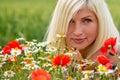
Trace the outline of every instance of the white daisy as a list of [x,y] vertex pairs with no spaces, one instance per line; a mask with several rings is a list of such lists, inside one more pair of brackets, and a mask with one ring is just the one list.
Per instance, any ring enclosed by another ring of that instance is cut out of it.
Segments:
[[69,51],[65,53],[67,55],[71,57],[76,54],[78,54],[72,50],[69,50]]
[[4,64],[7,62],[0,62],[0,69],[3,65]]
[[86,71],[82,71],[82,74],[86,75],[83,77],[88,78],[93,78],[94,76],[94,70],[84,70]]
[[25,64],[25,67],[29,70],[30,70],[33,69],[31,70],[35,69],[39,69],[40,67],[35,63],[31,63],[29,64]]
[[22,53],[21,49],[16,48],[12,48],[10,53],[12,54],[10,55],[16,56],[20,55]]
[[57,50],[57,48],[53,47],[49,47],[45,50],[47,51],[53,53],[51,52],[56,52]]
[[43,67],[51,67],[53,65],[51,63],[45,62],[47,63],[43,64]]
[[11,70],[7,70],[9,71],[5,71],[4,74],[5,77],[14,77],[15,74],[16,73]]

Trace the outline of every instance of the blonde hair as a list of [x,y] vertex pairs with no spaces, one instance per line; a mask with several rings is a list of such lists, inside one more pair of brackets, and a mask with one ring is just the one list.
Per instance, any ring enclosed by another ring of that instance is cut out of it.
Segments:
[[108,8],[105,2],[105,0],[58,0],[58,2],[56,6],[55,11],[54,11],[52,19],[47,32],[45,37],[47,41],[52,41],[56,40],[56,34],[63,33],[61,34],[66,34],[68,27],[70,21],[75,13],[77,13],[79,9],[84,8],[82,7],[86,6],[90,9],[95,13],[98,20],[99,26],[98,35],[93,45],[92,47],[91,45],[91,50],[89,52],[90,54],[86,57],[89,58],[91,56],[103,46],[105,40],[110,37],[117,37],[117,43],[119,40],[119,33],[116,27],[115,26],[110,13]]

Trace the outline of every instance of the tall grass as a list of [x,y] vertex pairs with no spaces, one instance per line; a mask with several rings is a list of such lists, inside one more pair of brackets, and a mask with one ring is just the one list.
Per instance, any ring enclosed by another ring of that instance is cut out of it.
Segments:
[[106,0],[107,3],[112,16],[115,24],[117,27],[120,33],[120,0]]
[[44,34],[48,25],[49,25],[50,19],[51,18],[54,6],[55,6],[56,0],[0,0],[0,45],[2,45],[9,41],[14,39],[18,37],[23,37],[27,39],[27,40],[36,39],[40,41],[42,41]]
[[[36,39],[39,41],[42,41],[43,38],[47,27],[49,24],[52,14],[54,8],[56,4],[57,0],[0,0],[0,45],[2,45],[2,46],[8,42],[9,41],[19,37],[23,37],[27,39],[27,40]],[[106,0],[110,9],[111,12],[116,25],[120,32],[120,21],[119,23],[120,17],[120,13],[119,9],[120,0]]]

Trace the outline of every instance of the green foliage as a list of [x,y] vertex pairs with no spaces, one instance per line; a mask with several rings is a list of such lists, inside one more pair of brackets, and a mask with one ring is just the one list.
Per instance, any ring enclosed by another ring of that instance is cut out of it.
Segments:
[[[3,46],[7,42],[11,40],[15,39],[19,37],[23,37],[27,39],[27,40],[36,39],[39,41],[42,41],[43,38],[50,21],[53,11],[53,10],[55,7],[57,0],[0,0],[0,45]],[[106,1],[111,12],[116,25],[119,31],[120,31],[120,22],[119,24],[120,17],[120,13],[119,8],[120,0],[106,0]]]
[[7,42],[14,39],[19,37],[23,37],[27,39],[27,40],[36,39],[40,41],[42,41],[43,38],[47,27],[48,26],[52,15],[53,9],[56,3],[56,0],[0,0],[0,45],[2,45],[2,46]]
[[120,19],[120,10],[119,12],[120,8],[120,0],[106,0],[106,1],[108,4],[108,6],[110,10],[112,16],[115,24],[117,27],[120,33],[120,21],[119,23]]

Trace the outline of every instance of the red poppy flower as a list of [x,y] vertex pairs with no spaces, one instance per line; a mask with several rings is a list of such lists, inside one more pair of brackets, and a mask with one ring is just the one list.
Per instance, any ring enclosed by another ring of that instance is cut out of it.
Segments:
[[61,59],[60,55],[55,56],[52,60],[53,65],[57,66],[55,65],[60,65],[61,63]]
[[98,61],[102,64],[105,65],[106,65],[106,64],[111,62],[112,61],[103,55],[98,55],[100,56],[97,56]]
[[114,47],[116,44],[116,39],[118,38],[110,38],[106,40],[104,44],[104,46],[99,50],[103,53],[108,53],[108,52],[114,55],[118,53],[117,52],[114,48]]
[[51,75],[49,74],[47,74],[46,70],[39,69],[37,70],[32,71],[31,75],[31,79],[34,80],[50,80],[51,79]]
[[4,53],[5,54],[10,54],[11,48],[8,46],[4,46],[2,50]]
[[70,57],[64,54],[59,55],[55,56],[52,60],[53,65],[56,65],[54,66],[59,65],[66,66],[70,61]]
[[23,53],[22,46],[21,48],[20,43],[14,40],[15,41],[11,41],[7,43],[9,44],[6,46],[5,45],[3,49],[2,49],[5,55],[6,54],[10,54],[11,48],[17,48],[21,50]]
[[9,44],[10,48],[15,48],[18,47],[16,48],[22,49],[19,42],[18,42],[14,40],[9,42],[8,41],[8,46]]
[[61,60],[62,66],[66,66],[70,61],[70,57],[67,55],[62,54],[62,59]]

